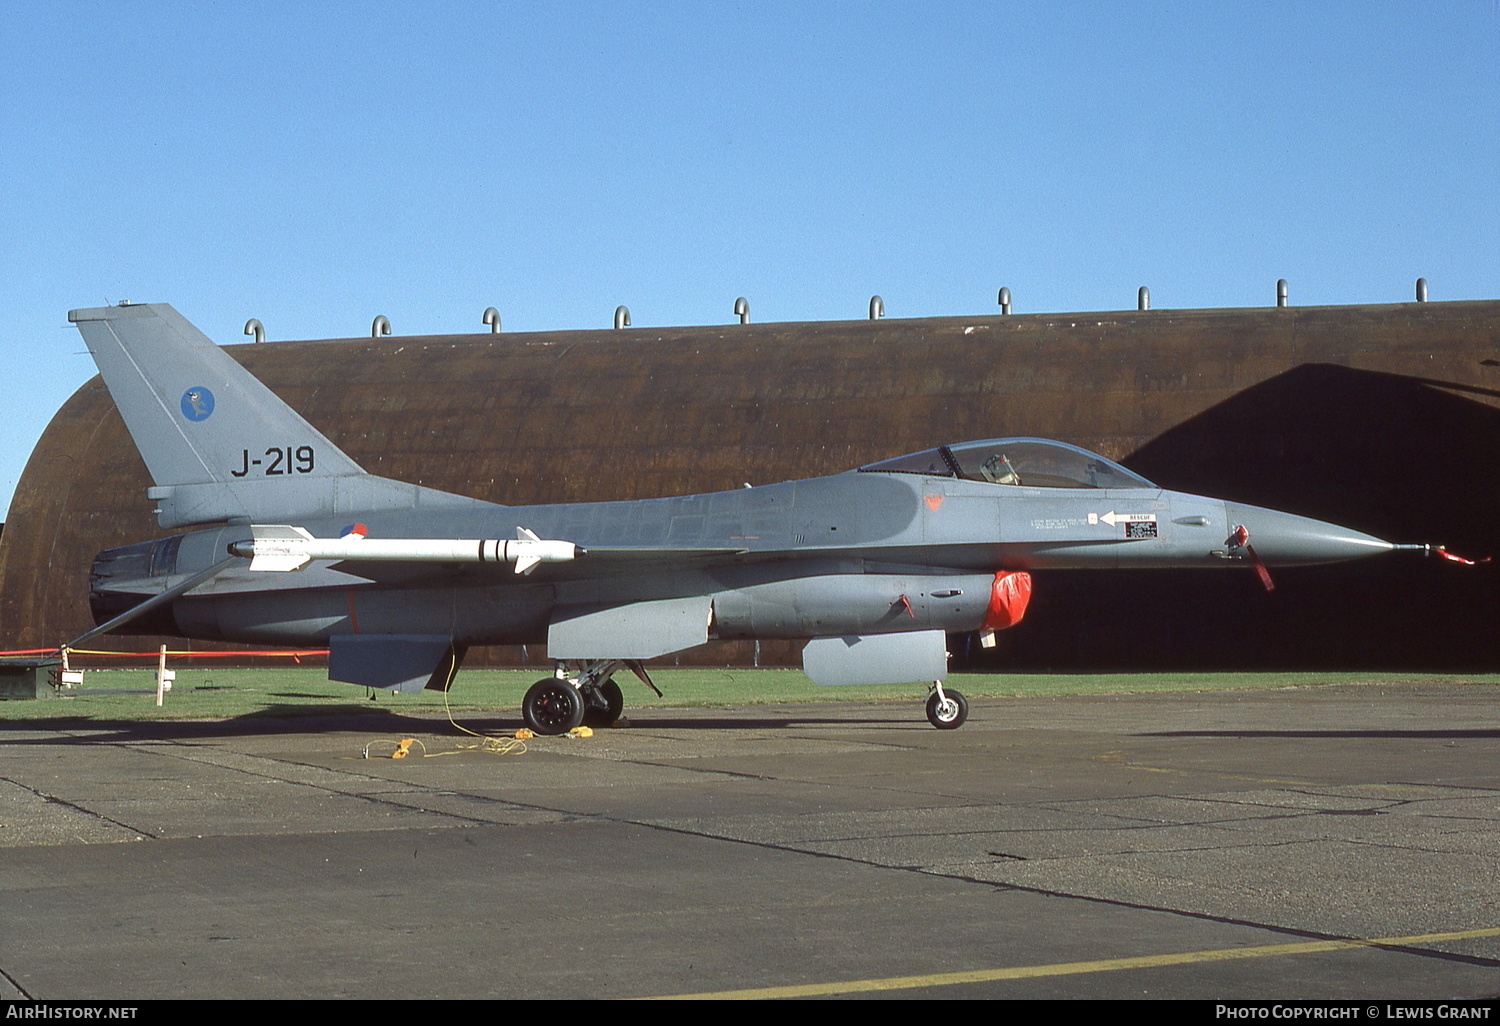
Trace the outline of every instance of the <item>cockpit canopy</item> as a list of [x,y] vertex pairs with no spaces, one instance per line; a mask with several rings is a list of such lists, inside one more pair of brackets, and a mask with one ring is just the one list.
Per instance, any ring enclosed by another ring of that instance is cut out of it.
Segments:
[[1038,438],[1006,438],[947,445],[859,467],[860,472],[909,473],[1027,487],[1052,488],[1157,488],[1152,482],[1099,455],[1066,443]]

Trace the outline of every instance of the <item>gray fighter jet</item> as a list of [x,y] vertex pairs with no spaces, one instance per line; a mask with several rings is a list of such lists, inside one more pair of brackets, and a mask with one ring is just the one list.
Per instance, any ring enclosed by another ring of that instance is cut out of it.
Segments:
[[1030,592],[1029,570],[1061,568],[1254,567],[1270,586],[1266,567],[1329,563],[1402,548],[1356,531],[1295,515],[1162,488],[1106,458],[1065,443],[1034,438],[1007,438],[948,445],[828,476],[717,493],[633,501],[510,507],[370,475],[167,304],[124,305],[71,311],[156,485],[148,490],[162,526],[203,529],[102,552],[94,563],[90,603],[100,632],[118,627],[198,639],[296,646],[327,644],[331,679],[397,691],[449,687],[469,646],[544,643],[558,670],[527,693],[522,712],[531,729],[547,735],[618,718],[623,700],[612,674],[645,661],[720,639],[812,639],[803,650],[804,670],[818,684],[925,682],[927,717],[938,728],[956,728],[968,717],[964,697],[947,687],[946,634],[978,631],[983,642],[1021,618]]

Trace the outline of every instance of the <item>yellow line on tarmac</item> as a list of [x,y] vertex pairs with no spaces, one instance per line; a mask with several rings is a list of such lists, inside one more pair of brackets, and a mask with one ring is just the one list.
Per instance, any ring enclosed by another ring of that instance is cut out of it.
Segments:
[[1486,937],[1500,936],[1500,927],[1464,931],[1369,939],[1325,940],[1042,965],[800,985],[706,992],[661,996],[658,1000],[718,999],[735,1000],[796,998],[943,986],[1160,967],[1197,963],[1324,952],[1373,947],[1398,947]]

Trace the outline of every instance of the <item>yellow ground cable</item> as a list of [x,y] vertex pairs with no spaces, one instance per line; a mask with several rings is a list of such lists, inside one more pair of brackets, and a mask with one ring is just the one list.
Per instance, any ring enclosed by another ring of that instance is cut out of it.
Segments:
[[[452,714],[449,699],[449,689],[443,691],[445,712],[451,725],[456,729],[477,739],[478,743],[457,744],[453,751],[486,751],[498,754],[524,754],[527,750],[522,734],[528,737],[532,736],[530,731],[522,730],[508,737],[481,734],[457,723]],[[454,754],[450,752],[438,754]]]
[[[405,758],[414,744],[420,747],[422,758],[433,758],[473,751],[489,752],[495,754],[525,754],[527,750],[525,739],[534,736],[531,731],[522,728],[510,736],[496,736],[481,734],[456,722],[452,713],[447,691],[444,691],[444,709],[450,723],[456,730],[475,738],[476,742],[458,742],[449,751],[429,752],[423,742],[416,738],[393,739],[377,739],[366,744],[363,750],[363,757],[368,759],[372,748],[379,745],[391,745],[394,749],[389,757],[393,759]],[[589,736],[584,732],[577,736]]]

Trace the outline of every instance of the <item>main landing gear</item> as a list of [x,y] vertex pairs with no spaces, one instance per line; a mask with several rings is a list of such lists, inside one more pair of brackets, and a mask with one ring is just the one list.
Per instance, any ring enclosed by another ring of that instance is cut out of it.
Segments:
[[963,725],[968,715],[968,707],[965,698],[957,691],[950,688],[945,689],[940,682],[935,681],[926,703],[926,714],[929,721],[933,726],[941,730],[955,729]]
[[553,677],[537,681],[528,691],[523,701],[522,712],[527,726],[538,735],[562,735],[582,724],[585,713],[585,700],[579,689],[566,679]]
[[581,725],[593,728],[612,726],[620,718],[623,707],[623,694],[611,675],[622,667],[628,667],[657,692],[661,694],[639,663],[633,661],[603,660],[588,663],[576,677],[569,677],[565,665],[559,663],[553,677],[540,680],[529,689],[523,701],[522,713],[527,726],[537,734],[547,736],[564,734]]
[[[611,675],[624,666],[631,669],[660,696],[660,692],[637,661],[603,660],[586,664],[576,677],[569,677],[565,664],[559,663],[554,676],[537,681],[528,691],[523,701],[522,712],[527,726],[538,735],[549,736],[565,734],[581,725],[595,728],[612,726],[621,717],[624,696]],[[968,716],[968,703],[961,693],[934,680],[925,704],[926,717],[939,730],[952,730],[964,725]]]
[[584,692],[586,706],[583,718],[583,724],[592,727],[610,727],[619,719],[623,709],[623,695],[618,685],[611,679],[607,679]]

